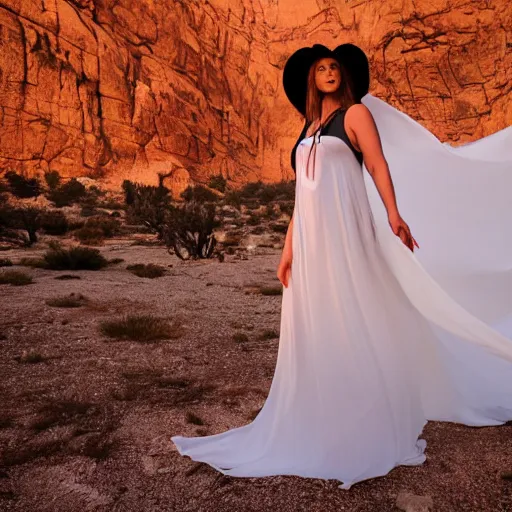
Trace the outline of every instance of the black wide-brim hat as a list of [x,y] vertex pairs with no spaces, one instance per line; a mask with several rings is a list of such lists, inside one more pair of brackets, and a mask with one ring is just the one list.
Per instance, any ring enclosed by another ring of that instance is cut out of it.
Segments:
[[354,99],[356,103],[360,103],[362,98],[368,93],[370,78],[368,58],[362,49],[351,43],[344,43],[332,50],[321,44],[316,44],[311,47],[305,47],[298,50],[290,56],[285,65],[283,73],[283,84],[285,92],[289,100],[304,117],[306,113],[307,79],[310,67],[317,59],[329,57],[335,59],[345,68],[352,78]]

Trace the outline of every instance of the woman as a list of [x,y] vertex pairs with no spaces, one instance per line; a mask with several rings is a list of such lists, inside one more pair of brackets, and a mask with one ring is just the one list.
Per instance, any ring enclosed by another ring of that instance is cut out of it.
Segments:
[[[199,438],[171,437],[181,454],[209,464],[226,475],[242,477],[292,475],[340,480],[345,490],[358,481],[384,475],[398,465],[416,465],[424,463],[426,442],[419,437],[428,419],[460,422],[469,425],[499,425],[512,418],[512,342],[456,305],[421,268],[411,253],[418,245],[398,211],[391,179],[372,114],[360,101],[368,92],[369,79],[368,62],[361,49],[347,43],[332,51],[321,45],[300,49],[288,59],[284,72],[284,90],[294,106],[306,117],[306,123],[292,154],[292,166],[297,170],[295,207],[277,273],[283,285],[280,339],[275,373],[267,400],[253,423],[218,434]],[[363,161],[387,211],[388,228],[384,230],[380,216],[374,218],[363,176]],[[478,382],[478,393],[471,388]]]

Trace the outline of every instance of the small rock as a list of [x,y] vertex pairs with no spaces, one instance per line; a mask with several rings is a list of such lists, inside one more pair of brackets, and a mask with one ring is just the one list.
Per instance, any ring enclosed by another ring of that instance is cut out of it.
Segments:
[[398,494],[396,502],[396,507],[405,512],[429,512],[433,510],[433,499],[429,496],[418,496],[408,492],[402,491]]

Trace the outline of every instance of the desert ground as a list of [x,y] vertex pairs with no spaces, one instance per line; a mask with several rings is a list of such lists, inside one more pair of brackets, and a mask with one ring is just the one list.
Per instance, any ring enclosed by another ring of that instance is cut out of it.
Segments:
[[[104,240],[97,248],[110,263],[100,270],[52,270],[29,264],[43,256],[54,237],[44,234],[30,248],[18,247],[3,251],[0,256],[13,264],[0,269],[0,275],[17,270],[31,277],[33,282],[20,286],[1,284],[0,347],[1,395],[0,428],[0,510],[8,512],[143,511],[210,512],[291,511],[324,512],[339,511],[368,512],[436,510],[446,512],[512,512],[512,423],[497,427],[472,428],[457,424],[429,422],[424,431],[427,447],[427,461],[420,467],[398,467],[384,477],[362,482],[345,491],[338,488],[339,481],[283,476],[256,478],[226,477],[207,465],[180,455],[170,440],[173,435],[195,436],[218,433],[251,422],[264,403],[273,377],[279,342],[281,286],[275,275],[285,234],[259,227],[255,235],[246,234],[243,250],[229,250],[223,257],[184,261],[169,252],[152,234],[127,232]],[[160,335],[130,339],[104,326],[128,317],[150,315]],[[126,267],[151,263],[161,268],[160,278],[140,277]],[[66,247],[76,242],[70,234],[60,238]]]

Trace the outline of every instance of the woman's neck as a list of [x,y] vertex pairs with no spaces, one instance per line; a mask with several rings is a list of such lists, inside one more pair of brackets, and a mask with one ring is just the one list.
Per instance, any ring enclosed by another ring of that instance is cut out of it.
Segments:
[[341,107],[340,101],[336,98],[331,95],[327,95],[323,98],[322,102],[321,113],[321,119],[322,124],[329,116],[333,112],[337,109]]

